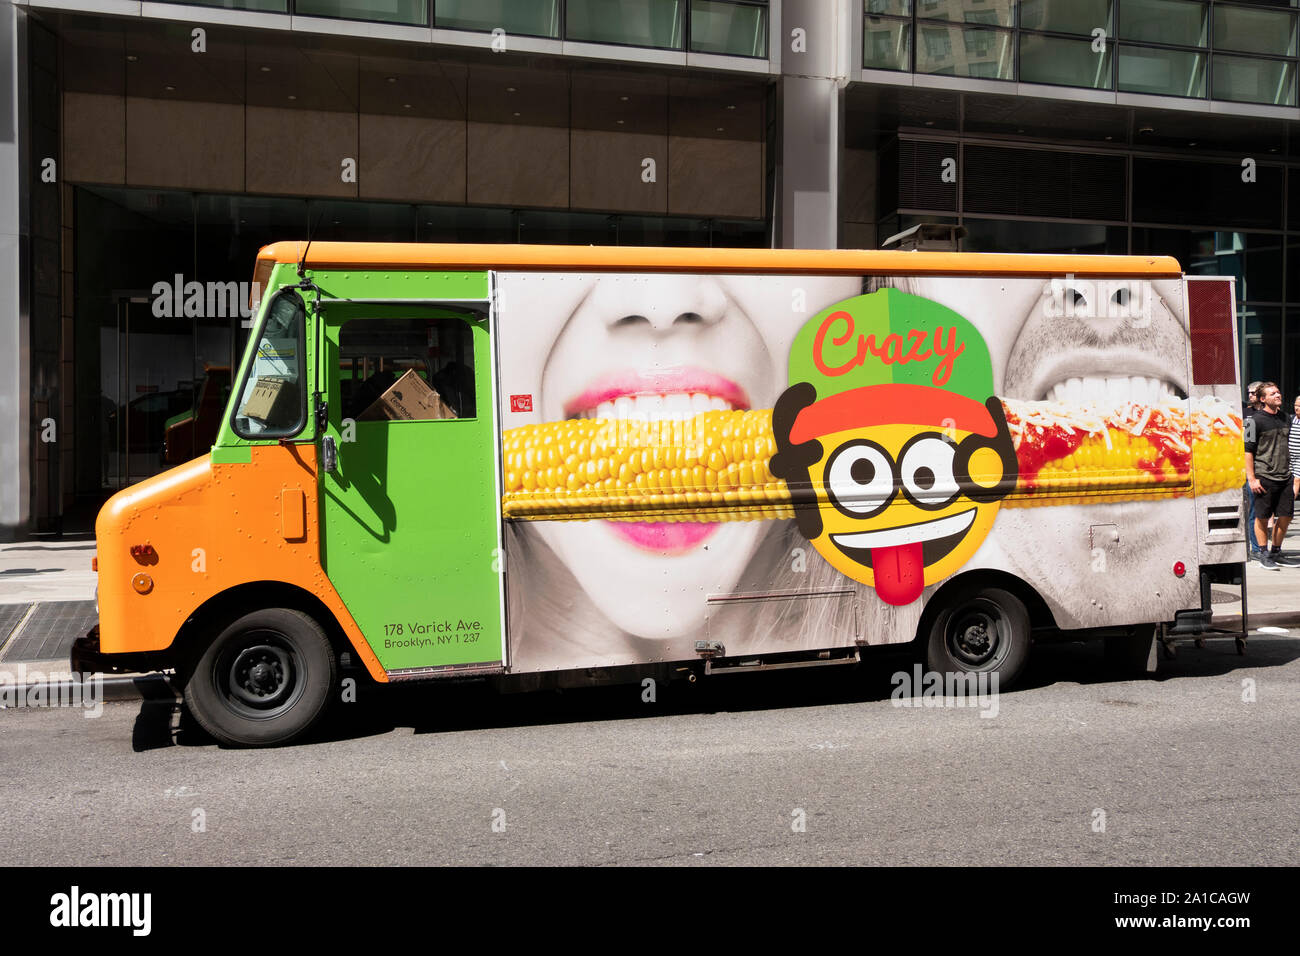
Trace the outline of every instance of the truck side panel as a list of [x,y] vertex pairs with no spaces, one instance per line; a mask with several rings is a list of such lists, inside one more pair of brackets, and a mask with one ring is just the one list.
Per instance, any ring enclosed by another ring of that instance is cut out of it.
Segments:
[[[728,656],[910,641],[935,590],[969,571],[995,570],[1019,577],[1038,594],[1062,629],[1171,621],[1177,610],[1198,605],[1196,495],[1239,485],[1240,422],[1229,405],[1189,405],[1189,347],[1181,278],[909,278],[538,273],[501,273],[501,388],[512,671],[694,659],[698,642],[720,644]],[[1212,448],[1224,467],[1211,467],[1210,445],[1188,445],[1202,415],[1223,415]]]

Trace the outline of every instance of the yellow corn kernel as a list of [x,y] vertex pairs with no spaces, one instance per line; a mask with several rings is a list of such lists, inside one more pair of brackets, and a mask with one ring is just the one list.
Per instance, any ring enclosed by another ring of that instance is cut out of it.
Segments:
[[[504,514],[508,517],[576,518],[615,517],[626,520],[758,520],[793,516],[786,485],[771,472],[770,459],[776,449],[769,410],[705,412],[685,421],[575,420],[511,428],[503,437],[505,472]],[[1199,435],[1188,458],[1173,463],[1147,437],[1119,429],[1085,436],[1072,453],[1041,465],[1036,474],[1022,473],[1016,491],[1002,502],[1011,507],[1159,499],[1209,493],[1239,487],[1244,480],[1240,424],[1196,421]]]

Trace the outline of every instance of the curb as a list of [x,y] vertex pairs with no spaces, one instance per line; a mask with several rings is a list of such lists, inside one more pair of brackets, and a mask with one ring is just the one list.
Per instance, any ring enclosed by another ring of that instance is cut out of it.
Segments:
[[[1290,628],[1300,628],[1300,611],[1289,610],[1283,611],[1252,613],[1247,616],[1251,629],[1261,626],[1266,626]],[[1215,617],[1211,622],[1214,627],[1224,629],[1239,629],[1241,625],[1241,615]]]
[[[102,675],[98,695],[103,701],[157,700],[177,700],[178,696],[173,690],[167,677],[159,673],[146,674]],[[86,693],[87,681],[69,672],[66,661],[24,662],[25,677],[34,672],[60,679],[49,681],[30,681],[6,682],[0,693],[0,700],[20,687],[25,687],[30,683],[39,683],[47,697],[52,700],[88,700]],[[27,707],[26,702],[14,706]]]

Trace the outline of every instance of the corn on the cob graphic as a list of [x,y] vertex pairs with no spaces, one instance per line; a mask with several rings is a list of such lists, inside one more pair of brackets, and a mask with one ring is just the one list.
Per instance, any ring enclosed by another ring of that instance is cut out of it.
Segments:
[[[503,442],[505,480],[503,513],[510,518],[617,518],[623,520],[684,521],[757,520],[792,517],[794,513],[787,485],[771,473],[769,462],[776,449],[770,410],[709,411],[687,419],[647,422],[625,419],[576,419],[507,429]],[[1222,400],[1210,398],[1152,406],[1129,403],[1114,410],[1064,406],[1060,403],[1002,400],[1021,470],[1017,488],[1001,503],[1010,507],[1145,500],[1203,494],[1242,486],[1244,473],[1241,421]]]

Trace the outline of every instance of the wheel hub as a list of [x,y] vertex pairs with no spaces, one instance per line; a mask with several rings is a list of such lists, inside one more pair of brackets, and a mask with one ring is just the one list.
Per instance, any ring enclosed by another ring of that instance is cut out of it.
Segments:
[[963,643],[972,651],[981,652],[987,649],[989,642],[989,636],[986,627],[982,622],[968,627],[962,637]]
[[292,686],[293,672],[289,656],[283,649],[266,644],[259,644],[242,649],[236,656],[230,668],[230,689],[232,694],[241,701],[255,707],[262,708],[277,705]]
[[979,666],[988,661],[998,649],[998,623],[984,614],[976,614],[961,621],[953,628],[950,638],[950,648],[956,658],[971,666]]

